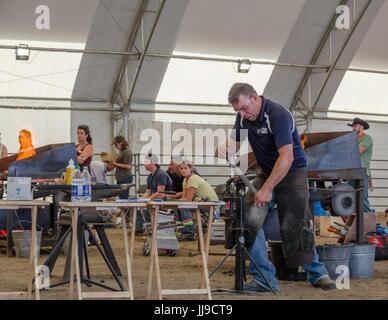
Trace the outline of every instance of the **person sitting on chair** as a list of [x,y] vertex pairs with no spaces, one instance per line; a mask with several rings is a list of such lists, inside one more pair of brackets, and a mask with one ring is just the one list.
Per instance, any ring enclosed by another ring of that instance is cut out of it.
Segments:
[[[180,170],[180,166],[184,161],[184,159],[180,156],[172,156],[169,164],[168,169],[166,172],[170,177],[172,180],[172,191],[177,192],[182,192],[183,190],[183,184],[184,178],[181,173]],[[193,167],[193,173],[199,176],[201,176],[197,170],[197,169]]]
[[[148,198],[151,200],[158,198],[162,195],[160,193],[164,191],[171,191],[172,181],[168,174],[160,168],[159,161],[158,157],[151,154],[146,156],[144,162],[145,169],[150,172],[150,174],[147,179],[147,187],[146,191],[143,195],[143,198]],[[142,234],[144,231],[144,222],[150,222],[150,213],[148,209],[143,209],[144,219],[140,211],[137,211],[136,232],[138,234]]]
[[[165,198],[177,199],[181,201],[218,201],[218,196],[210,185],[205,179],[194,173],[194,168],[189,161],[183,161],[179,166],[181,174],[184,178],[183,183],[183,191],[174,195],[164,195]],[[195,230],[193,220],[193,209],[181,209],[182,217],[182,221],[184,226],[183,231],[183,235],[182,240],[195,240]]]

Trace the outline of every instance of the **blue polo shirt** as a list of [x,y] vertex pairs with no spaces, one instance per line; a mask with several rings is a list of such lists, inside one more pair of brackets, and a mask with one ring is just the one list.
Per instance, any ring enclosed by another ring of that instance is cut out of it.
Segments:
[[276,161],[279,156],[278,149],[285,145],[292,144],[294,159],[289,171],[295,170],[297,168],[307,167],[307,160],[301,145],[299,135],[296,127],[294,118],[290,111],[283,106],[261,96],[262,100],[262,105],[260,113],[258,117],[255,121],[249,121],[245,119],[241,120],[240,114],[237,114],[235,124],[231,136],[233,140],[240,141],[240,129],[248,129],[248,140],[258,164],[265,173],[271,173]]
[[147,178],[147,189],[150,189],[152,193],[156,193],[157,191],[158,186],[164,185],[165,187],[165,191],[170,191],[172,186],[172,181],[168,174],[165,172],[160,168],[159,168],[154,172],[153,176],[151,173]]

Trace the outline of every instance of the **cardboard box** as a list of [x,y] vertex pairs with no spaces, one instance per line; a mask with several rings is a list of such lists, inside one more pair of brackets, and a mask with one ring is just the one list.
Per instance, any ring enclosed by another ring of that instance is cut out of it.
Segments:
[[101,157],[101,161],[106,162],[116,161],[117,159],[117,155],[115,154],[104,152],[102,152],[100,156]]
[[330,232],[327,230],[330,226],[332,224],[335,222],[337,222],[343,224],[344,224],[343,220],[339,217],[335,216],[319,216],[320,228],[320,236],[332,238],[338,238],[339,236],[334,233]]
[[[356,222],[357,218],[355,217],[353,222],[349,225],[350,222],[344,223],[341,217],[333,216],[319,216],[320,228],[320,236],[332,238],[339,238],[339,236],[335,234],[328,231],[329,226],[335,222],[349,226],[349,232],[345,239],[345,244],[356,240]],[[364,235],[370,232],[374,232],[376,230],[377,218],[377,213],[364,213]]]

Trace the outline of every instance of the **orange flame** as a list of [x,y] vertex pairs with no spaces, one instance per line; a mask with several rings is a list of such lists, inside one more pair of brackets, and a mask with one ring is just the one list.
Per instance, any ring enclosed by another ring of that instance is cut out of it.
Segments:
[[307,144],[308,140],[308,138],[306,134],[302,134],[301,137],[301,141],[302,149],[305,149],[305,145]]
[[34,147],[32,143],[32,136],[30,131],[25,129],[24,129],[20,131],[19,135],[19,139],[20,147],[17,158],[16,160],[20,160],[31,157],[36,155],[36,152]]

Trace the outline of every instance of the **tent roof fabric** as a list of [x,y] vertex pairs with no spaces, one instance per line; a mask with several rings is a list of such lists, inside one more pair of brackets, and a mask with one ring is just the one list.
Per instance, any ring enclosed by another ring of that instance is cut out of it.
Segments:
[[[148,52],[170,54],[177,52],[190,54],[215,55],[239,58],[264,59],[284,62],[309,64],[340,1],[308,0],[285,1],[281,0],[265,0],[261,1],[243,0],[238,2],[231,0],[167,0],[155,29]],[[132,86],[134,100],[155,101],[165,81],[175,81],[179,88],[179,79],[165,76],[174,59],[146,58],[140,68],[138,59],[132,58],[125,64],[123,56],[54,52],[31,52],[29,63],[16,61],[12,50],[0,49],[0,54],[3,62],[0,71],[0,80],[4,85],[0,91],[0,96],[17,96],[64,97],[76,99],[94,99],[111,100],[122,65],[126,66],[125,73],[120,85],[124,105]],[[39,15],[35,10],[43,1],[5,0],[0,2],[0,45],[15,45],[22,43],[36,46],[118,51],[126,51],[142,1],[110,0],[85,0],[81,3],[76,0],[52,0],[45,2],[50,11],[50,30],[35,29],[35,21]],[[381,0],[375,0],[366,11],[350,40],[345,44],[347,30],[332,30],[330,46],[333,52],[329,53],[329,41],[325,45],[315,63],[327,65],[344,43],[345,49],[337,65],[344,68],[353,67],[388,69],[388,42],[383,40],[388,36],[385,24],[388,14],[388,3]],[[264,89],[265,94],[287,105],[292,105],[306,69],[274,67]],[[326,84],[318,105],[328,109],[334,100],[337,108],[349,101],[341,90],[348,90],[349,84],[352,75],[344,72],[334,72]],[[131,52],[140,54],[154,25],[160,1],[148,0],[141,27],[135,35]],[[369,1],[356,1],[356,8],[352,7],[354,1],[348,1],[354,23],[362,7]],[[318,72],[310,78],[317,94],[326,76]],[[36,85],[38,80],[42,85],[41,90],[23,90]],[[306,102],[310,89],[305,85],[302,94]],[[387,74],[378,79],[380,86],[387,83]],[[369,94],[375,96],[381,93],[368,87]],[[191,90],[195,90],[196,83],[190,83]],[[216,92],[218,81],[212,81]],[[369,109],[367,105],[355,107]]]

